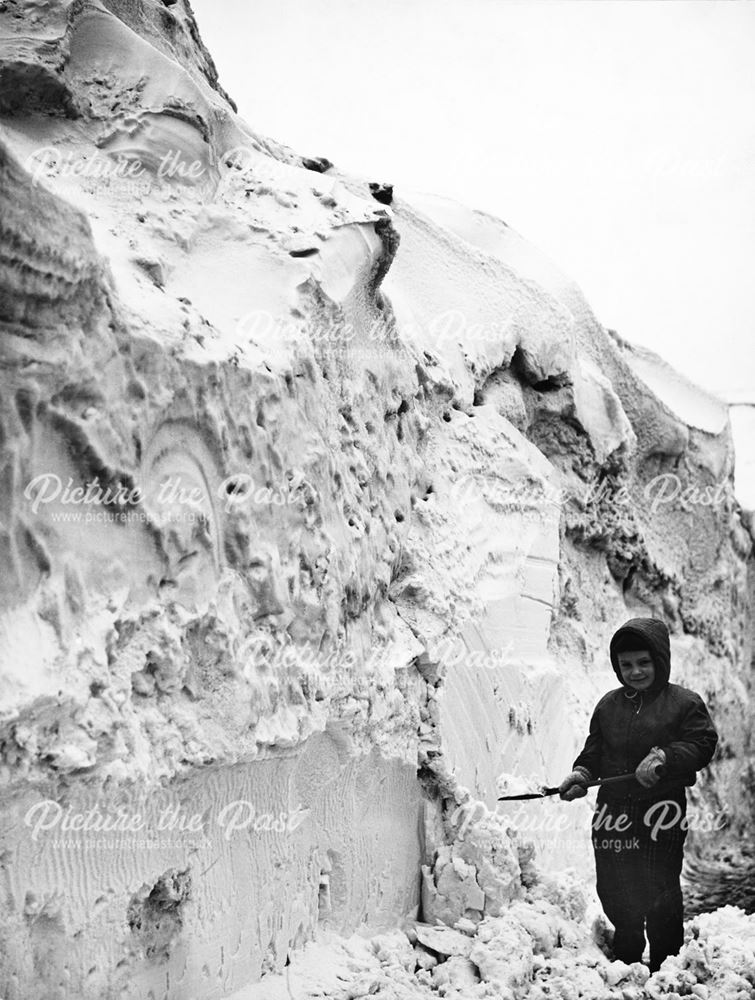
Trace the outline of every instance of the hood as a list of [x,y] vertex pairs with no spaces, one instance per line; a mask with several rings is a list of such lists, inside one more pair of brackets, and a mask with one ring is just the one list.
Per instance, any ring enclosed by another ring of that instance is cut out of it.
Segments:
[[618,666],[616,648],[619,639],[628,634],[637,639],[637,648],[649,648],[655,667],[655,679],[648,691],[658,691],[668,683],[670,672],[670,645],[668,628],[663,621],[653,618],[635,618],[628,621],[615,632],[610,643],[610,655],[612,667],[623,686],[629,686],[624,683]]

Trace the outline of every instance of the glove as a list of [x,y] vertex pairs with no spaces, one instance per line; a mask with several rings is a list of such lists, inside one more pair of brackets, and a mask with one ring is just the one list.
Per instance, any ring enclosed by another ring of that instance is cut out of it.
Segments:
[[589,772],[581,768],[571,772],[562,782],[559,787],[559,795],[562,800],[569,801],[587,795],[587,783],[590,779]]
[[653,747],[647,755],[640,763],[635,771],[635,776],[638,782],[645,788],[650,788],[657,784],[660,779],[658,768],[666,763],[666,757],[664,751],[657,747]]

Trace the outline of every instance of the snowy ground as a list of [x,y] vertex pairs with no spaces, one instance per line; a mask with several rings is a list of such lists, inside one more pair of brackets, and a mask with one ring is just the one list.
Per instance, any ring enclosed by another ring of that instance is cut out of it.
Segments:
[[755,993],[755,917],[731,905],[697,917],[685,923],[685,942],[679,955],[668,958],[652,977],[644,963],[627,964],[606,958],[608,932],[595,903],[586,907],[583,885],[566,874],[534,886],[504,916],[487,918],[473,932],[419,924],[372,938],[357,936],[312,942],[294,957],[283,975],[267,977],[257,984],[233,993],[228,1000],[301,1000],[312,997],[352,1000],[370,996],[404,1000],[437,997],[549,1000],[641,1000],[648,998],[695,996],[708,1000],[751,1000]]

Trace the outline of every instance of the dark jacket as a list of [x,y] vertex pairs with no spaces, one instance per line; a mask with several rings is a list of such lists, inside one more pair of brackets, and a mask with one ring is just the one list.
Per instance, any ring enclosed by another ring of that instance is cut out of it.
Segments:
[[[659,746],[666,754],[667,773],[654,787],[646,789],[635,779],[599,787],[598,803],[623,799],[653,800],[684,795],[684,787],[695,784],[697,771],[705,767],[713,757],[718,737],[703,699],[693,691],[669,682],[670,664],[670,647],[667,626],[659,619],[637,618],[629,621],[616,632],[611,641],[610,654],[613,667],[623,686],[609,692],[598,702],[592,716],[588,738],[573,767],[585,767],[593,778],[608,777],[634,771],[653,746]],[[654,683],[645,691],[637,692],[623,682],[617,661],[616,647],[618,639],[629,631],[637,639],[637,648],[648,648],[655,666]]]

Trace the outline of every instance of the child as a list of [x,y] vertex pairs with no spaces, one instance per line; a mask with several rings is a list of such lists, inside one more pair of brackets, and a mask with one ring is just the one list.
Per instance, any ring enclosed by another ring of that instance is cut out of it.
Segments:
[[585,795],[588,780],[634,772],[628,780],[600,786],[592,823],[598,895],[606,915],[615,927],[614,957],[628,963],[641,961],[645,943],[645,923],[650,949],[650,972],[656,971],[668,955],[677,954],[683,942],[683,906],[680,881],[685,836],[686,786],[695,784],[696,772],[711,762],[718,738],[704,701],[697,693],[669,682],[670,650],[668,629],[662,621],[652,618],[633,618],[618,630],[610,642],[610,660],[622,686],[605,694],[595,707],[585,745],[559,789],[561,799],[570,800]]

